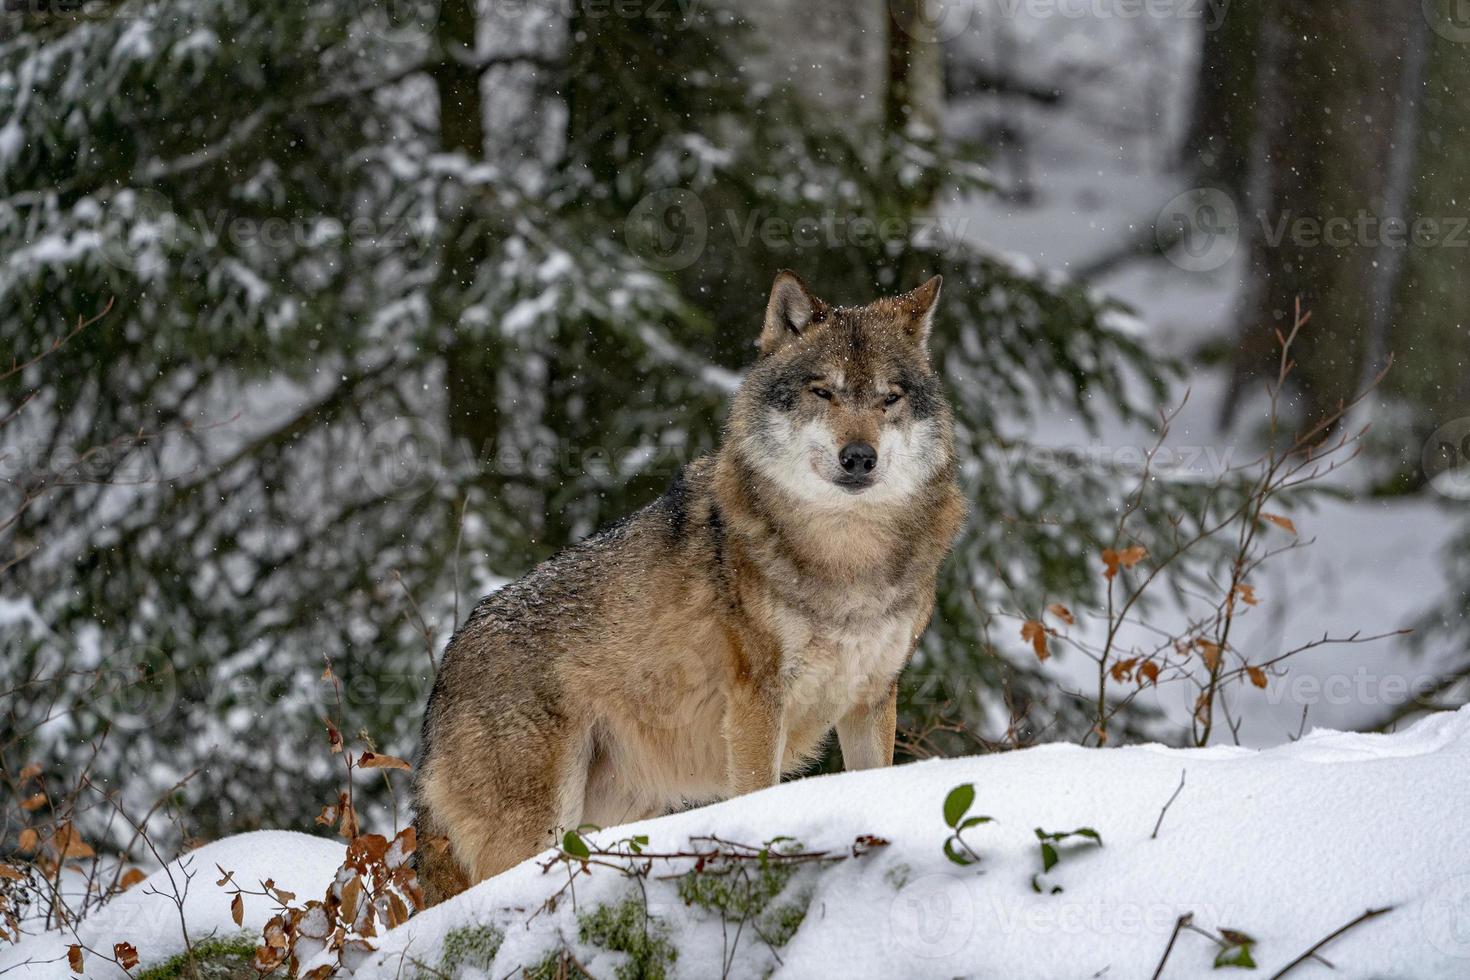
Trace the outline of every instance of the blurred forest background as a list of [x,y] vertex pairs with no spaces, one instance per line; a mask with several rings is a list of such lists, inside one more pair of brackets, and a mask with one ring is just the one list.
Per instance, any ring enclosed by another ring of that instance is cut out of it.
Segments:
[[[1311,312],[1286,410],[1294,425],[1325,415],[1395,359],[1385,381],[1345,424],[1374,423],[1358,481],[1330,488],[1361,502],[1412,500],[1420,518],[1387,533],[1439,585],[1410,598],[1416,638],[1392,654],[1433,648],[1434,698],[1453,700],[1470,667],[1470,541],[1459,469],[1470,459],[1470,167],[1470,28],[1451,1],[1337,0],[1068,4],[1062,0],[748,0],[23,0],[0,11],[0,321],[9,353],[24,363],[0,388],[0,765],[38,763],[149,799],[175,785],[188,833],[205,838],[259,826],[307,828],[335,778],[319,737],[333,698],[323,658],[343,681],[343,725],[409,757],[438,652],[478,596],[660,493],[680,464],[716,446],[724,403],[749,358],[773,273],[792,266],[829,300],[850,304],[946,276],[935,354],[956,404],[973,518],[945,573],[936,620],[906,681],[904,725],[951,752],[1089,735],[1094,719],[1016,628],[1048,604],[1095,608],[1106,586],[1100,561],[1139,463],[1116,452],[1064,467],[1019,466],[1057,418],[1117,451],[1189,386],[1210,424],[1193,433],[1248,452],[1264,421],[1254,400],[1299,299]],[[1237,492],[1229,480],[1147,479],[1137,514],[1161,536],[1187,532],[1204,499]],[[1119,706],[1112,740],[1180,737],[1143,699]],[[1220,552],[1200,550],[1170,580],[1177,595],[1219,572]],[[1176,331],[1160,342],[1144,300],[1163,296]],[[1066,254],[1068,240],[1087,237],[1105,246]]]

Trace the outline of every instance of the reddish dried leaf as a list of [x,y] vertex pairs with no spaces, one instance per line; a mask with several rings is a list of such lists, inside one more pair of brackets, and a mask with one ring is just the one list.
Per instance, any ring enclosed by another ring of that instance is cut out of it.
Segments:
[[341,816],[339,827],[339,832],[342,837],[350,841],[356,839],[360,833],[360,826],[357,814],[353,805],[345,800],[345,795],[340,808]]
[[1258,605],[1259,601],[1255,595],[1253,586],[1243,583],[1235,586],[1234,592],[1246,605],[1253,606]]
[[230,907],[231,917],[237,926],[243,926],[243,921],[244,909],[243,896],[237,893],[232,900]]
[[1292,521],[1285,516],[1264,512],[1259,513],[1261,519],[1269,522],[1295,536],[1297,535],[1297,531]]
[[95,856],[95,851],[81,839],[70,822],[62,824],[57,831],[51,845],[62,860],[74,858],[87,858]]
[[1126,680],[1130,675],[1133,668],[1138,663],[1138,658],[1129,658],[1115,662],[1110,671],[1112,679],[1119,682]]
[[114,958],[124,970],[130,970],[137,966],[139,961],[139,955],[137,949],[128,942],[120,942],[113,945]]
[[1119,568],[1130,569],[1148,555],[1144,546],[1136,545],[1120,551],[1112,549],[1105,549],[1101,555],[1105,566],[1104,576],[1110,581],[1115,577]]
[[363,752],[358,761],[357,765],[363,768],[389,768],[412,771],[411,765],[403,759],[388,755],[378,754],[371,752]]
[[20,831],[17,845],[19,850],[24,853],[33,853],[39,846],[39,837],[35,829],[31,828],[25,828]]
[[67,954],[68,964],[71,970],[75,974],[82,974],[84,971],[84,967],[81,946],[74,944],[68,947]]
[[125,891],[145,880],[146,876],[142,870],[137,868],[131,868],[123,874],[119,881],[119,889]]
[[1198,638],[1195,642],[1195,646],[1199,651],[1208,669],[1212,672],[1218,668],[1221,657],[1221,646],[1211,641]]
[[366,871],[368,867],[381,861],[388,851],[389,843],[386,838],[378,834],[369,834],[356,837],[349,845],[345,863],[355,868],[360,872]]
[[42,771],[41,766],[37,763],[31,763],[22,768],[18,775],[19,782],[39,776]]
[[1026,620],[1021,627],[1021,638],[1025,641],[1030,642],[1036,655],[1040,661],[1045,661],[1050,655],[1047,646],[1047,635],[1049,631],[1041,622],[1033,620]]
[[323,807],[321,812],[315,819],[315,824],[320,825],[331,826],[337,822],[339,814],[338,807],[330,805]]
[[332,721],[324,719],[328,735],[330,749],[333,754],[342,753],[344,745],[341,733]]
[[39,792],[21,801],[21,808],[29,812],[33,812],[46,804],[47,798],[44,792]]
[[1247,672],[1252,683],[1257,687],[1263,689],[1267,687],[1268,683],[1267,675],[1261,668],[1252,666],[1247,668]]
[[1158,664],[1151,661],[1146,661],[1138,667],[1138,679],[1140,688],[1146,682],[1157,684],[1160,671]]
[[21,871],[7,864],[0,864],[0,878],[17,881],[22,881],[26,880],[25,876]]
[[1047,607],[1050,612],[1069,625],[1073,625],[1075,622],[1074,616],[1069,609],[1060,603],[1053,603]]
[[287,939],[284,918],[280,915],[275,915],[266,925],[263,931],[264,946],[274,950],[284,950],[287,946]]
[[341,917],[349,926],[355,922],[360,902],[362,897],[363,883],[360,875],[354,875],[342,889],[342,902]]

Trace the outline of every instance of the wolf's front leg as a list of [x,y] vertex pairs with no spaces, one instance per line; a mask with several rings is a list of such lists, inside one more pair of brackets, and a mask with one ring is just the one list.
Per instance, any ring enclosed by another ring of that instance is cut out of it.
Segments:
[[724,724],[729,763],[728,784],[732,795],[742,795],[779,783],[781,758],[784,752],[784,714],[778,682],[772,677],[768,682],[750,681],[736,682],[729,693]]
[[892,766],[896,728],[897,680],[876,703],[861,703],[853,708],[839,720],[836,727],[846,771]]

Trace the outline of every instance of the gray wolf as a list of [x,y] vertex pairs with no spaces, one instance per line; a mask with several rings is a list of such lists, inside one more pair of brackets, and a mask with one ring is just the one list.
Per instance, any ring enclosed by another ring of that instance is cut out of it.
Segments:
[[415,780],[416,825],[421,839],[441,843],[419,850],[419,878],[432,905],[553,845],[565,830],[588,824],[610,826],[769,787],[814,761],[834,727],[847,770],[892,765],[898,680],[932,614],[937,575],[966,514],[957,482],[951,411],[927,349],[941,282],[938,276],[909,293],[853,308],[830,306],[789,271],[775,278],[759,340],[759,355],[733,400],[719,451],[688,464],[664,495],[641,511],[577,544],[480,602],[449,643],[429,701]]

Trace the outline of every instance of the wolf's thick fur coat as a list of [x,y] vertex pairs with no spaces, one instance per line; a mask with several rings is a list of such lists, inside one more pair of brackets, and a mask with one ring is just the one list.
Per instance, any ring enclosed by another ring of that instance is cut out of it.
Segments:
[[[950,409],[928,357],[927,340],[940,285],[937,277],[910,293],[857,308],[830,307],[784,271],[772,289],[756,362],[735,397],[719,452],[688,465],[660,500],[545,562],[521,580],[482,600],[448,645],[428,706],[415,784],[416,822],[421,840],[446,837],[448,846],[420,848],[419,877],[433,904],[552,845],[562,831],[588,823],[609,826],[768,787],[812,762],[835,727],[848,770],[892,764],[897,681],[932,613],[938,569],[965,517],[957,482]],[[866,469],[852,447],[876,449]]]

